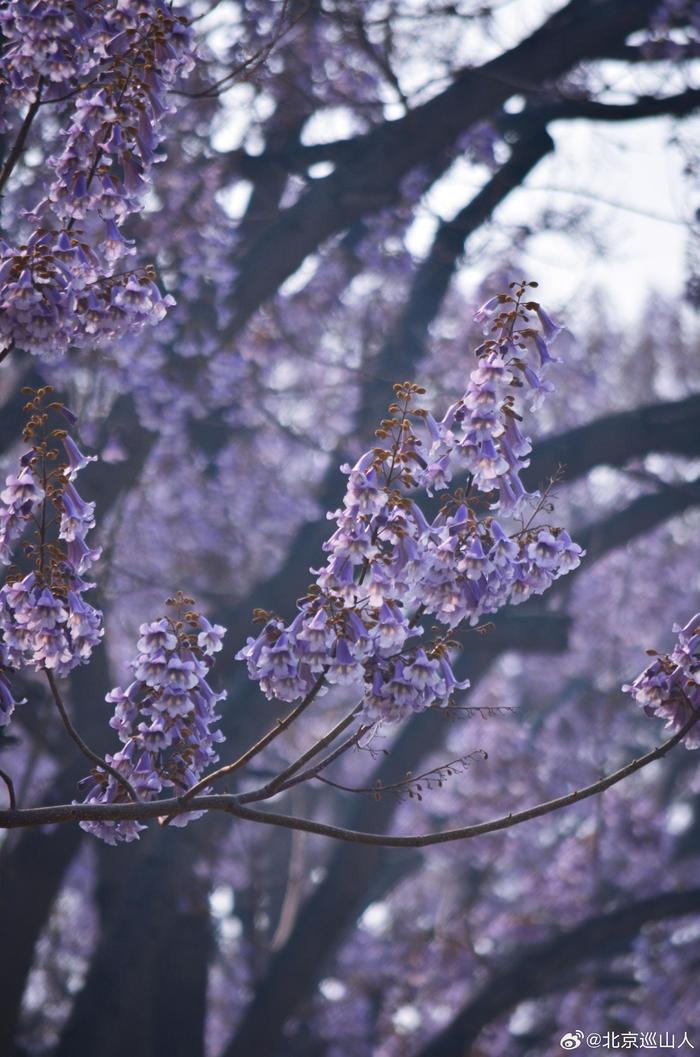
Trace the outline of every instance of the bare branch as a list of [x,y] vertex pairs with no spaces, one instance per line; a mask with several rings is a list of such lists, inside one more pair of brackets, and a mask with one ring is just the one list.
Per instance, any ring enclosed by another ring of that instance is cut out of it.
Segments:
[[13,781],[12,780],[8,773],[1,769],[0,770],[0,778],[5,784],[7,788],[9,800],[10,810],[17,810],[17,803]]
[[[242,803],[252,802],[268,798],[284,788],[289,788],[288,780],[316,755],[331,744],[342,733],[349,727],[361,711],[362,703],[360,703],[325,735],[319,739],[307,750],[263,787],[242,795],[240,799]],[[348,740],[353,743],[369,728],[365,725]],[[292,784],[300,784],[297,780]]]
[[682,740],[700,718],[699,709],[673,736],[643,756],[636,759],[609,775],[581,789],[523,810],[481,823],[440,832],[412,835],[384,835],[353,830],[308,819],[252,809],[241,803],[240,797],[228,794],[196,796],[184,803],[184,798],[172,798],[158,801],[111,804],[75,804],[0,811],[0,828],[10,829],[80,821],[108,821],[143,820],[192,811],[222,811],[244,820],[290,829],[301,830],[345,842],[378,846],[414,848],[465,840],[506,829],[549,814],[599,794],[664,756]]
[[469,767],[474,758],[487,759],[487,753],[483,750],[478,749],[435,766],[416,775],[409,771],[404,778],[392,783],[384,784],[379,780],[371,786],[351,787],[324,777],[317,775],[319,781],[341,791],[363,794],[371,794],[378,800],[385,792],[394,792],[400,796],[405,793],[411,798],[422,800],[422,782],[429,789],[442,786],[448,778],[455,774],[462,773]]
[[360,740],[369,728],[361,726],[355,733],[346,739],[330,753],[316,764],[285,782],[279,790],[284,791],[297,784],[308,781],[315,777],[337,759],[350,749],[359,744]]
[[309,11],[310,5],[306,6],[285,25],[285,20],[289,6],[291,0],[283,0],[282,7],[278,17],[277,24],[269,40],[222,77],[198,91],[190,92],[183,90],[174,90],[173,94],[195,99],[217,97],[230,88],[251,78],[265,63],[277,46]]
[[[234,761],[205,776],[177,800],[180,805],[191,802],[198,792],[220,778],[232,774],[241,768],[262,751],[297,719],[313,701],[324,684],[326,668],[325,667],[313,686],[301,702],[284,717],[254,744]],[[165,826],[179,811],[174,813],[163,822]]]
[[[41,98],[43,87],[43,78],[40,77],[37,84],[36,96],[28,109],[15,141],[5,163],[0,172],[0,194],[1,194],[14,168],[22,154],[32,123],[41,104]],[[4,358],[5,353],[0,359]]]
[[72,739],[78,747],[82,754],[101,769],[108,773],[123,787],[134,802],[138,803],[139,799],[131,783],[117,770],[109,764],[86,744],[72,724],[68,715],[53,673],[48,669],[44,669],[45,674],[55,703],[65,727]]

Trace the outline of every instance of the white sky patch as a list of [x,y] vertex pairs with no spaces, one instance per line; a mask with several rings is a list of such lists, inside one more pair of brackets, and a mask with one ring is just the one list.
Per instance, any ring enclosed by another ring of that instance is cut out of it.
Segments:
[[234,893],[232,888],[228,885],[218,885],[212,891],[209,897],[209,906],[213,917],[219,919],[228,917],[233,912],[234,900]]
[[679,835],[688,829],[692,823],[693,819],[693,811],[690,805],[686,803],[674,803],[668,809],[666,814],[665,827],[666,831],[673,835]]
[[536,1003],[528,1001],[519,1004],[511,1016],[508,1024],[510,1032],[515,1035],[524,1035],[533,1029],[536,1023]]
[[326,978],[320,982],[319,989],[324,998],[332,1003],[341,1000],[345,995],[348,989],[340,980],[333,978]]
[[392,1023],[397,1032],[404,1034],[408,1034],[413,1032],[422,1024],[422,1017],[419,1011],[415,1006],[409,1005],[405,1005],[398,1009],[392,1018]]
[[360,927],[374,936],[379,936],[386,932],[390,922],[390,914],[387,905],[383,903],[372,903],[366,909],[360,919]]
[[[599,231],[605,247],[602,254],[585,241],[563,234],[544,231],[530,239],[521,257],[528,270],[527,278],[536,277],[550,304],[562,305],[596,288],[605,289],[623,322],[635,320],[651,288],[669,297],[680,297],[685,279],[685,248],[694,208],[682,172],[683,156],[667,144],[672,123],[662,118],[611,128],[584,121],[554,124],[551,131],[556,144],[556,154],[543,160],[522,188],[515,189],[495,215],[498,224],[527,225],[544,209],[562,210],[583,204],[589,208],[591,225]],[[475,266],[464,265],[457,280],[465,291],[471,291],[483,277],[486,256],[482,253]],[[464,203],[454,190],[452,214]],[[447,207],[448,188],[444,188],[442,207]]]

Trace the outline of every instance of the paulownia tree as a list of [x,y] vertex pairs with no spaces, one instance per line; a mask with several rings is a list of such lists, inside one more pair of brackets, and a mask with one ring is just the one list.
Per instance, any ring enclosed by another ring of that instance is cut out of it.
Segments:
[[[570,1029],[633,1029],[649,1049],[655,1030],[696,1025],[688,987],[698,950],[673,921],[698,911],[697,782],[683,752],[653,768],[677,743],[698,745],[700,616],[690,618],[698,571],[687,549],[699,496],[697,372],[675,308],[654,305],[634,342],[603,312],[574,347],[521,272],[527,232],[496,228],[492,215],[555,147],[553,124],[683,118],[694,112],[698,17],[693,3],[569,0],[530,25],[528,5],[431,5],[271,2],[178,5],[154,0],[12,0],[0,6],[3,37],[0,308],[5,484],[0,494],[0,703],[4,841],[0,849],[3,1053],[174,1054],[475,1054],[484,1029],[498,1053],[540,1052]],[[473,197],[435,227],[431,247],[415,260],[406,234],[436,185],[466,160],[482,182]],[[472,305],[454,281],[477,233],[488,224],[493,243],[479,299]],[[619,687],[672,729],[657,746]],[[643,648],[674,624],[675,640],[636,677]]]

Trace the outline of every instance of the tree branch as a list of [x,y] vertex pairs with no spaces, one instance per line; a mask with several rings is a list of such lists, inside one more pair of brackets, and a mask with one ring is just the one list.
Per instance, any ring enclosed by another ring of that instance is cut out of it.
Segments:
[[454,1057],[468,1052],[483,1028],[524,1000],[541,995],[551,989],[560,989],[570,975],[573,966],[600,957],[607,949],[627,945],[647,923],[700,912],[700,887],[676,892],[668,892],[622,906],[602,915],[586,919],[571,929],[547,941],[529,946],[480,989],[449,1025],[421,1051],[419,1057]]
[[[282,789],[287,787],[288,780],[315,756],[327,747],[349,727],[361,711],[362,704],[360,703],[325,735],[319,739],[307,750],[263,787],[244,794],[240,798],[242,803],[252,802],[269,798]],[[351,742],[357,739],[358,732],[352,736]],[[361,727],[363,732],[369,728]]]
[[134,802],[140,801],[132,785],[125,776],[124,776],[90,748],[84,741],[71,722],[53,674],[49,669],[44,669],[45,674],[56,706],[66,730],[82,754],[94,764],[105,772],[109,774],[123,787]]
[[115,804],[76,804],[0,811],[0,828],[9,829],[81,821],[141,821],[166,815],[177,815],[189,811],[222,811],[244,820],[308,832],[345,842],[396,848],[414,848],[465,840],[509,828],[562,809],[599,794],[664,756],[683,739],[700,718],[698,710],[673,736],[643,756],[632,761],[611,774],[581,789],[523,810],[481,823],[440,832],[404,836],[369,833],[302,818],[248,808],[241,803],[240,797],[228,794],[196,796],[183,805],[182,798],[171,798],[158,801]]
[[668,96],[640,96],[634,102],[626,104],[601,103],[591,99],[564,99],[530,105],[519,113],[511,115],[505,114],[498,118],[497,124],[500,128],[518,130],[522,127],[529,128],[533,122],[545,125],[557,120],[577,120],[584,119],[607,122],[623,122],[662,116],[686,117],[700,106],[700,89],[688,89],[684,92]]
[[1,769],[0,770],[0,779],[5,783],[7,790],[9,801],[10,810],[17,810],[17,803],[13,781],[8,773]]
[[449,148],[462,132],[495,112],[517,89],[513,87],[524,79],[538,85],[556,78],[583,60],[597,57],[603,45],[609,47],[644,25],[656,0],[611,0],[597,5],[596,16],[592,18],[589,0],[572,0],[525,40],[483,66],[461,72],[446,90],[397,121],[388,121],[356,140],[346,165],[312,185],[295,205],[282,212],[277,222],[269,226],[240,260],[240,275],[232,290],[231,301],[235,315],[228,335],[236,335],[261,304],[299,267],[305,258],[337,231],[346,229],[361,217],[395,202],[402,177],[422,163]]
[[565,471],[564,479],[568,482],[581,477],[595,466],[622,466],[630,460],[654,452],[693,456],[700,453],[700,393],[680,400],[647,405],[630,410],[604,416],[560,434],[540,438],[534,443],[530,465],[523,475],[528,487],[534,487],[549,477],[558,466],[563,466]]
[[[274,726],[253,745],[232,762],[203,777],[177,800],[182,805],[192,803],[198,792],[220,778],[235,773],[266,748],[269,744],[290,727],[315,699],[324,684],[326,668],[324,669],[311,689],[297,706],[284,717],[278,720]],[[164,825],[171,821],[173,815],[164,820]]]

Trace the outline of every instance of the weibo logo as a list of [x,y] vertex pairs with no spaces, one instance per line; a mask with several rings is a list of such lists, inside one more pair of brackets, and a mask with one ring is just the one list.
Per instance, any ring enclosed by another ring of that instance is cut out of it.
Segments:
[[582,1031],[579,1030],[575,1032],[569,1032],[562,1036],[560,1043],[561,1048],[565,1050],[573,1050],[578,1048],[583,1041],[584,1035]]

